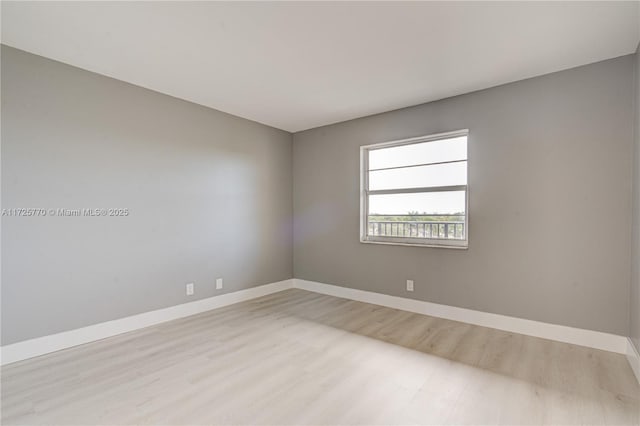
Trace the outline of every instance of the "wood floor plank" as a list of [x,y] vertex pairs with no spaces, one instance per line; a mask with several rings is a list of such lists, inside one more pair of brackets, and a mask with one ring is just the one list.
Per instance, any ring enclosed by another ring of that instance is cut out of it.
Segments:
[[296,289],[282,292],[6,366],[0,369],[2,424],[122,425],[129,424],[470,424],[502,425],[579,424],[639,425],[640,419],[640,389],[625,358],[621,355],[318,294]]

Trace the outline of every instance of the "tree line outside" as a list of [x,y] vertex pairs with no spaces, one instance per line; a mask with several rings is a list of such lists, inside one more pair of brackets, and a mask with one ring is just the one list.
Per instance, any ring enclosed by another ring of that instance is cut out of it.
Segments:
[[374,213],[369,215],[369,222],[459,222],[464,220],[465,213],[463,212],[447,214],[436,214],[424,212],[421,213],[417,211],[410,211],[405,215],[378,215]]

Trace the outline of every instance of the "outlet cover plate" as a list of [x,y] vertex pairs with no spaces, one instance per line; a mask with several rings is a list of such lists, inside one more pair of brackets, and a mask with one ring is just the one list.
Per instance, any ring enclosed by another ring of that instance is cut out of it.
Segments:
[[412,280],[407,280],[406,283],[406,290],[410,292],[413,292],[414,290],[414,281]]

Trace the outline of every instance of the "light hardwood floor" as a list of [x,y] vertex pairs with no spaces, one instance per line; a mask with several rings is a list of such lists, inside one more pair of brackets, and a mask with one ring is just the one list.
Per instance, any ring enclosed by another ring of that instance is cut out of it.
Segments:
[[640,389],[624,357],[616,354],[460,323],[298,290],[287,291],[7,366],[1,370],[3,424],[444,424],[638,424],[640,413]]

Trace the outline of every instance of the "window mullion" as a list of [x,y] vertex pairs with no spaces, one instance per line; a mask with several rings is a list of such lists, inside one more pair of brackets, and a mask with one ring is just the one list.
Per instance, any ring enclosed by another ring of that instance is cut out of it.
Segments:
[[370,190],[366,191],[366,196],[375,195],[397,194],[412,193],[442,192],[455,191],[462,191],[467,189],[467,185],[455,185],[453,186],[439,186],[429,187],[407,188],[401,188],[382,190]]
[[465,159],[454,160],[426,163],[413,164],[407,165],[390,167],[371,169],[367,170],[370,172],[382,171],[402,169],[420,167],[434,166],[439,165],[459,163],[468,161],[465,157]]

